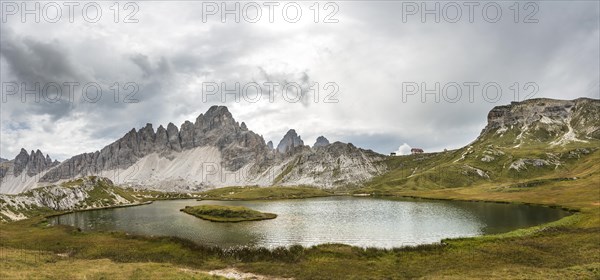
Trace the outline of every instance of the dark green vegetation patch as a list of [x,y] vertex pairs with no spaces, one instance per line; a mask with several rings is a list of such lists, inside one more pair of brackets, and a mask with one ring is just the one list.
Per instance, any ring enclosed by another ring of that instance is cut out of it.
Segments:
[[196,217],[215,222],[232,222],[255,221],[277,218],[277,214],[259,212],[242,206],[232,206],[210,205],[202,205],[198,206],[187,206],[183,209],[180,210]]

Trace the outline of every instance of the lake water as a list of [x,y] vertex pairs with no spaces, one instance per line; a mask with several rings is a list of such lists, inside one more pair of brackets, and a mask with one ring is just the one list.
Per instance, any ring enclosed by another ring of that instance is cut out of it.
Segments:
[[[91,230],[110,231],[118,230],[136,234],[156,236],[175,236],[191,240],[199,244],[224,247],[247,246],[261,246],[270,248],[298,244],[307,246],[326,243],[342,243],[357,246],[386,248],[439,242],[442,238],[467,237],[504,232],[557,220],[570,214],[563,210],[537,206],[474,202],[444,201],[409,199],[382,199],[351,197],[326,197],[306,199],[266,201],[210,201],[180,200],[158,201],[151,204],[140,206],[78,212],[50,218],[51,224],[62,224],[75,226],[85,231]],[[179,211],[183,207],[203,204],[240,205],[264,212],[276,213],[278,217],[272,220],[256,221],[236,223],[217,223],[203,220]]]

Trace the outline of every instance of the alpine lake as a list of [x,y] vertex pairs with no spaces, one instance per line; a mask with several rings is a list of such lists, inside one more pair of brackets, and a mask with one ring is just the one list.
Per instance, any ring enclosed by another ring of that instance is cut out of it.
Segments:
[[[531,205],[477,202],[411,199],[407,198],[393,199],[341,196],[280,200],[232,201],[197,200],[193,199],[156,201],[150,204],[137,206],[76,212],[49,218],[50,225],[70,225],[85,231],[122,231],[133,234],[152,236],[174,236],[190,240],[198,244],[225,248],[251,246],[270,248],[295,245],[309,246],[327,243],[339,243],[362,247],[387,248],[437,243],[446,238],[469,237],[506,232],[550,222],[571,214],[561,209]],[[244,206],[258,211],[278,214],[276,219],[230,223],[220,223],[203,220],[180,211],[187,206],[208,205]]]

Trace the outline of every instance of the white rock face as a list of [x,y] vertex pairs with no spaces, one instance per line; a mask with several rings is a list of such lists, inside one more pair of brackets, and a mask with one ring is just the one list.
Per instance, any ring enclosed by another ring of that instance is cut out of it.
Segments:
[[480,177],[485,179],[489,179],[490,178],[488,174],[484,171],[480,169],[473,167],[469,165],[464,165],[463,167],[464,169],[463,174],[465,175],[469,175],[469,173],[473,173]]
[[47,185],[39,182],[40,177],[44,175],[46,171],[41,173],[33,176],[29,176],[23,172],[21,175],[17,176],[10,174],[7,175],[1,179],[0,190],[0,194],[15,194],[27,191],[40,186]]
[[537,167],[541,167],[553,164],[550,161],[542,159],[518,159],[510,164],[509,169],[512,169],[518,171],[526,169],[527,169],[528,164],[530,166]]
[[234,172],[222,164],[222,155],[218,148],[210,146],[208,147],[199,147],[189,150],[171,153],[167,156],[163,156],[157,153],[150,154],[142,158],[127,168],[104,171],[100,175],[111,179],[117,184],[122,184],[161,190],[190,191],[195,191],[212,187],[254,185],[269,185],[268,181],[260,180],[258,174],[251,173],[251,168],[255,163],[250,163]]
[[492,156],[488,155],[484,155],[481,159],[482,162],[490,162],[495,160],[496,159]]

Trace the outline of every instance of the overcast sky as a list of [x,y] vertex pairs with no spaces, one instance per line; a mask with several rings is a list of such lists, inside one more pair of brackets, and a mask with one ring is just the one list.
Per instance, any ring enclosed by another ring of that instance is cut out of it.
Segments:
[[[282,15],[283,3],[274,8],[272,24],[265,3],[243,7],[249,2],[239,2],[243,13],[238,24],[231,14],[222,23],[219,11],[213,16],[206,13],[212,6],[195,2],[157,2],[136,2],[137,10],[121,1],[117,24],[111,2],[101,2],[102,18],[95,23],[93,7],[87,10],[87,21],[82,14],[82,4],[75,8],[72,23],[68,16],[68,7],[62,5],[62,16],[55,24],[55,6],[48,6],[38,24],[31,14],[21,23],[21,13],[3,2],[0,48],[0,75],[2,85],[0,156],[13,159],[22,146],[28,150],[39,149],[60,161],[80,153],[98,150],[119,138],[132,128],[139,128],[150,122],[156,127],[172,122],[178,126],[186,120],[192,121],[212,105],[226,105],[237,120],[276,145],[288,129],[294,128],[310,146],[320,134],[332,141],[347,142],[382,153],[395,151],[404,144],[430,151],[462,147],[475,139],[486,123],[487,112],[493,107],[515,101],[514,91],[519,88],[518,100],[530,96],[569,99],[581,97],[600,98],[599,4],[595,1],[536,2],[531,5],[510,6],[514,2],[499,2],[502,15],[496,19],[494,7],[487,7],[487,16],[482,15],[484,2],[475,7],[469,20],[469,8],[459,1],[462,16],[456,20],[456,7],[440,1],[441,18],[439,23],[429,14],[422,23],[420,2],[415,2],[419,10],[410,15],[411,3],[359,1],[336,3],[326,7],[322,1],[317,9],[313,2],[300,2],[302,14],[297,22],[291,23],[296,16],[292,5],[288,6],[287,19]],[[231,89],[237,81],[248,92],[237,102],[234,94],[223,95],[205,86],[224,83]],[[22,85],[32,89],[37,82],[46,92],[37,103],[34,94],[24,95]],[[439,103],[435,91],[422,102],[422,92],[411,92],[415,85],[433,90],[440,83]],[[95,88],[88,88],[88,101],[82,96],[83,85],[101,85],[103,95],[95,101]],[[300,85],[300,97],[294,87],[269,89],[268,83]],[[495,100],[495,87],[488,87],[485,96],[482,87],[491,82],[503,89],[499,99]],[[133,87],[122,89],[126,82],[136,84],[140,90],[132,97],[126,97]],[[77,82],[73,101],[67,95],[70,82]],[[260,100],[253,102],[257,95],[253,82],[263,86]],[[479,83],[471,97],[464,83]],[[114,84],[118,82],[122,90],[115,103]],[[63,97],[57,98],[55,84],[62,85]],[[260,7],[262,16],[255,24],[256,7]],[[131,19],[139,22],[123,23],[124,18],[133,12]],[[456,85],[461,85],[462,95],[457,98]],[[316,24],[314,10],[320,11]],[[19,85],[20,91],[15,93],[13,85]],[[432,9],[436,2],[427,2]]]

